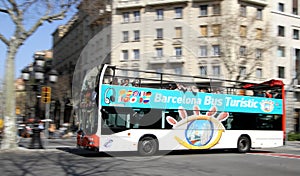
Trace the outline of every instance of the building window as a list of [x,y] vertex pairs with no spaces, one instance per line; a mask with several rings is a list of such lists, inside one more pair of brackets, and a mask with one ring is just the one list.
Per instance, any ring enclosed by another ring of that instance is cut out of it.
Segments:
[[239,75],[243,77],[246,76],[246,67],[242,66],[240,66],[239,71]]
[[256,78],[262,78],[262,69],[261,68],[257,68],[256,71]]
[[182,38],[182,27],[175,27],[175,31],[176,33],[175,36],[176,34],[175,38]]
[[247,13],[247,9],[245,5],[241,5],[240,8],[240,16],[245,17],[246,17]]
[[213,11],[213,15],[221,15],[221,8],[220,4],[214,4],[212,5]]
[[258,40],[262,40],[262,36],[263,38],[262,34],[263,35],[262,29],[258,28],[256,30],[256,39]]
[[300,0],[293,0],[292,5],[293,3],[292,8],[292,12],[294,15],[298,15],[298,1]]
[[207,37],[208,33],[208,29],[207,25],[201,25],[200,27],[200,31],[201,37]]
[[174,70],[175,74],[181,75],[182,73],[182,67],[175,67]]
[[285,57],[285,47],[283,46],[278,46],[277,53],[278,53],[278,57]]
[[[161,68],[157,68],[155,69],[157,73],[162,73],[163,69]],[[160,74],[156,75],[159,77],[160,77]]]
[[139,60],[140,58],[140,50],[138,49],[134,49],[133,52],[133,57],[135,60]]
[[122,50],[122,59],[126,61],[128,60],[128,50]]
[[208,16],[208,5],[201,5],[200,8],[200,16]]
[[138,30],[134,30],[134,41],[139,41],[140,39],[140,31]]
[[278,36],[284,37],[285,35],[285,30],[284,26],[278,26]]
[[240,57],[245,57],[246,55],[246,46],[240,46]]
[[259,8],[258,8],[256,12],[256,19],[258,20],[262,20],[263,16],[263,10]]
[[220,76],[221,73],[220,66],[216,66],[216,65],[212,67],[213,75],[214,76]]
[[207,66],[200,66],[200,76],[207,76]]
[[200,51],[199,56],[202,57],[207,57],[208,53],[207,52],[207,46],[205,45],[201,46],[200,47]]
[[257,59],[262,59],[262,49],[258,48],[256,48],[255,53],[256,60]]
[[177,57],[181,57],[182,55],[182,48],[180,47],[175,47],[175,56]]
[[218,45],[212,45],[212,56],[220,56],[220,46]]
[[122,70],[122,75],[126,77],[128,76],[128,71],[126,70]]
[[134,16],[134,22],[140,22],[140,11],[135,11],[133,12]]
[[183,8],[182,7],[178,7],[176,8],[175,9],[175,18],[182,18],[183,16]]
[[299,30],[295,29],[293,29],[293,39],[298,40],[299,40]]
[[220,36],[221,30],[221,25],[219,24],[214,24],[216,25],[212,25],[212,28],[213,36]]
[[163,20],[164,16],[164,12],[163,9],[157,9],[156,12],[156,19],[159,20]]
[[246,37],[247,33],[247,27],[242,25],[240,27],[240,36],[242,37]]
[[279,3],[278,5],[278,9],[280,12],[284,12],[284,4],[283,3]]
[[[139,76],[139,72],[138,71],[134,71],[133,73],[133,77],[138,78]],[[140,69],[137,67],[138,68],[133,68],[136,70]]]
[[278,78],[285,78],[285,68],[281,66],[279,66],[278,69]]
[[156,48],[156,57],[158,58],[162,58],[163,56],[163,48]]
[[123,42],[128,42],[129,40],[129,32],[127,31],[123,31]]
[[129,12],[124,12],[123,15],[123,21],[124,23],[128,23],[129,21]]
[[163,29],[162,28],[158,28],[157,30],[156,28],[157,38],[158,39],[163,39]]

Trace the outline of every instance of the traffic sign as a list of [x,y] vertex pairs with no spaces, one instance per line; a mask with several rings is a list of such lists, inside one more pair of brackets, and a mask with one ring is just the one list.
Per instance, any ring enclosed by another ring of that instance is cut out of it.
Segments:
[[51,87],[47,86],[43,86],[42,88],[41,99],[42,103],[50,103],[51,101]]

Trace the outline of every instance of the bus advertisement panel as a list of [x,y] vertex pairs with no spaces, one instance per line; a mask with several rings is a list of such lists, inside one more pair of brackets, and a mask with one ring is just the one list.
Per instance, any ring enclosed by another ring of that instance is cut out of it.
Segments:
[[282,114],[282,99],[267,98],[263,97],[245,96],[241,96],[225,94],[204,93],[198,92],[187,91],[185,92],[177,90],[156,89],[150,88],[131,87],[117,86],[107,85],[103,84],[101,90],[103,93],[104,98],[100,101],[103,106],[128,107],[150,108],[157,109],[178,109],[178,107],[182,107],[187,110],[193,110],[194,105],[198,105],[200,109],[208,111],[213,105],[219,110],[230,112],[262,113],[271,114]]

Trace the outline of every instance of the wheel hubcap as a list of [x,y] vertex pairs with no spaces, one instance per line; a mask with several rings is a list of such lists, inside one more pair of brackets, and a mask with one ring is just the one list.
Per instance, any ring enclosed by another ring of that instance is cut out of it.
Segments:
[[241,140],[240,143],[240,147],[241,149],[245,149],[247,147],[246,143],[248,143],[244,140]]
[[151,142],[149,141],[144,141],[143,144],[143,149],[146,153],[150,153],[153,149],[153,146]]

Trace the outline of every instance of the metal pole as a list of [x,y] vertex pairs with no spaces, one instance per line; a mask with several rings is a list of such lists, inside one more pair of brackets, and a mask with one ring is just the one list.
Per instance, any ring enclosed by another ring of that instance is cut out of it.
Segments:
[[49,119],[50,121],[49,117],[50,105],[50,103],[45,103],[45,121],[46,119],[45,128],[45,139],[46,137],[45,142],[45,148],[48,144],[49,132],[48,128],[49,130]]

